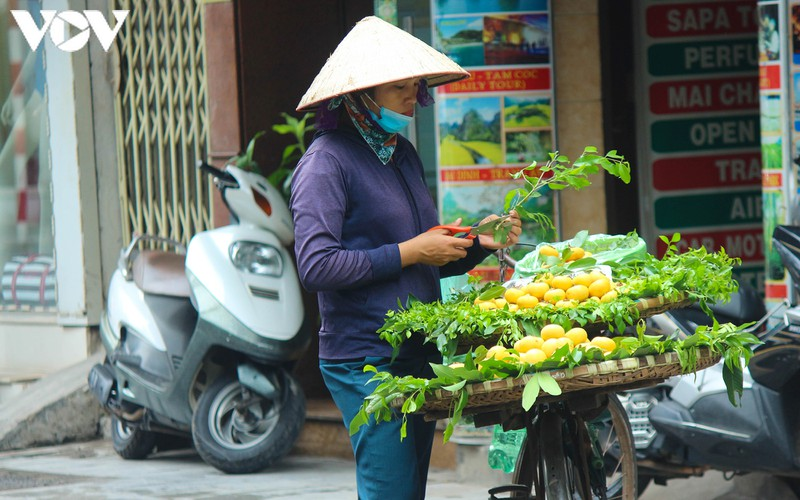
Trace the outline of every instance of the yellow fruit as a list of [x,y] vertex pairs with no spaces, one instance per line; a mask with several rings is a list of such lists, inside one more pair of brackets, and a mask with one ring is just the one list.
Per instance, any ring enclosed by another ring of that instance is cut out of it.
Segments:
[[605,294],[611,290],[611,282],[607,277],[603,277],[593,282],[588,288],[589,294],[595,297],[601,297]]
[[580,327],[576,327],[569,330],[565,333],[565,337],[571,339],[574,345],[578,345],[588,341],[588,335],[585,329]]
[[507,362],[513,362],[518,360],[519,358],[517,354],[510,351],[507,351],[503,354],[502,354],[500,358],[495,358],[497,359],[501,359],[506,361]]
[[580,273],[576,275],[572,278],[574,285],[582,285],[588,287],[594,281],[590,274],[583,272],[585,273]]
[[606,275],[600,271],[596,269],[590,272],[590,277],[592,278],[592,282],[602,278],[606,278]]
[[584,257],[591,257],[593,255],[592,252],[588,251],[585,251]]
[[531,295],[526,294],[517,299],[517,304],[519,308],[532,308],[536,306],[539,302],[537,298]]
[[521,288],[512,288],[507,289],[504,293],[504,297],[506,301],[510,304],[516,304],[518,298],[525,294],[525,290]]
[[589,296],[589,291],[587,286],[580,284],[574,285],[566,290],[566,298],[572,300],[582,301],[587,299]]
[[563,275],[561,276],[555,276],[551,281],[551,286],[554,288],[561,289],[565,291],[574,285],[572,280],[569,276]]
[[568,256],[567,256],[565,260],[568,261],[573,261],[578,260],[584,257],[585,253],[585,251],[580,247],[573,247],[575,248],[570,248],[570,252]]
[[617,291],[613,290],[606,292],[600,299],[600,302],[602,302],[606,303],[614,301],[618,296],[618,295]]
[[519,310],[519,306],[516,304],[508,304],[509,311],[511,312],[515,312]]
[[567,296],[566,295],[565,291],[558,288],[554,288],[547,291],[544,295],[543,299],[547,302],[554,304],[563,299]]
[[522,361],[531,364],[539,363],[547,359],[547,354],[540,349],[535,348],[521,354],[519,358]]
[[491,347],[487,350],[486,359],[492,359],[490,358],[499,359],[503,358],[497,358],[498,354],[505,353],[507,354],[507,351],[505,347],[500,345],[496,345]]
[[616,343],[610,338],[603,336],[598,336],[591,339],[590,343],[595,346],[598,347],[607,353],[613,351],[616,347]]
[[547,245],[543,245],[543,246],[539,248],[539,254],[543,256],[548,256],[557,257],[560,255],[559,254],[558,250],[551,246]]
[[533,282],[525,286],[525,292],[530,295],[535,297],[540,300],[542,299],[547,291],[550,290],[550,285],[545,282]]
[[577,302],[573,300],[565,299],[556,302],[555,305],[558,308],[572,308],[577,306]]
[[482,310],[490,310],[497,309],[497,305],[492,301],[485,301],[478,303],[479,308]]
[[544,341],[545,340],[540,337],[530,335],[522,338],[515,342],[514,349],[520,353],[524,353],[530,350],[535,348],[537,349],[541,347]]
[[564,328],[560,325],[556,324],[548,324],[543,326],[540,332],[540,336],[545,341],[552,338],[559,338],[564,336],[565,332]]
[[495,298],[494,301],[495,304],[498,309],[503,309],[508,303],[506,299],[502,298]]
[[554,352],[558,349],[558,339],[552,338],[545,341],[544,342],[541,348],[541,350],[545,353],[548,358],[552,356]]
[[558,348],[562,347],[563,345],[568,344],[571,351],[574,347],[574,342],[570,339],[566,337],[556,338],[556,343]]

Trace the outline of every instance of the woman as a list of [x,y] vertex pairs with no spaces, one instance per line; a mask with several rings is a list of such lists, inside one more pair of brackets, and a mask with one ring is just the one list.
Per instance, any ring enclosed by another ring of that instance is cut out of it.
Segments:
[[[433,102],[426,87],[466,78],[469,74],[442,54],[407,33],[373,16],[360,21],[337,47],[301,101],[298,111],[318,107],[318,133],[294,172],[290,202],[295,228],[298,268],[304,288],[317,292],[321,317],[319,352],[321,374],[344,418],[346,427],[374,386],[366,384],[372,374],[362,372],[367,363],[397,375],[432,376],[429,364],[441,359],[434,345],[423,345],[416,337],[405,342],[395,362],[391,363],[392,347],[376,335],[387,313],[412,296],[425,302],[440,299],[440,278],[465,273],[493,251],[517,243],[522,225],[515,212],[507,221],[512,226],[507,241],[496,243],[490,233],[471,239],[455,237],[443,229],[428,230],[439,224],[436,208],[424,180],[423,166],[412,144],[398,133],[413,119],[415,104],[427,105]],[[400,441],[399,421],[366,426],[350,438],[357,465],[357,486],[360,499],[390,498],[397,499],[423,499],[435,424],[418,417],[408,419],[406,440]],[[481,222],[498,218],[493,214]]]

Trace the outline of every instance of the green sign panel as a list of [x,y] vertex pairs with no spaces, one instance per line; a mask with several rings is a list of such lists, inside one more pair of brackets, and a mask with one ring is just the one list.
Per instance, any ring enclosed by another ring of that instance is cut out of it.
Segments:
[[754,72],[758,66],[758,48],[755,37],[713,41],[699,41],[680,43],[664,43],[651,45],[648,49],[648,70],[651,75],[658,76],[694,75],[707,74],[741,72]]
[[660,229],[668,229],[753,223],[760,224],[762,220],[762,195],[760,190],[751,191],[731,192],[711,194],[700,194],[659,198],[655,203],[655,224]]
[[759,119],[758,115],[728,115],[705,118],[696,118],[661,121],[656,121],[651,125],[652,143],[653,150],[660,153],[713,150],[740,148],[759,148],[761,139]]

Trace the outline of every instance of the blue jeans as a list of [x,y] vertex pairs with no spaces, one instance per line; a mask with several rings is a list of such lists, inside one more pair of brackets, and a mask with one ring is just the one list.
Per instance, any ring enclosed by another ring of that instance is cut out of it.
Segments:
[[[350,438],[356,464],[357,491],[359,500],[391,499],[396,500],[416,500],[425,498],[427,475],[435,429],[435,422],[426,422],[420,415],[408,415],[407,436],[401,443],[400,438],[401,419],[398,413],[398,419],[377,424],[372,420]],[[367,384],[373,373],[363,373],[363,367],[367,364],[373,365],[380,371],[389,371],[395,375],[407,375],[433,377],[428,359],[398,360],[389,365],[390,358],[367,357],[363,360],[342,362],[320,360],[320,368],[324,381],[343,416],[345,427],[349,429],[349,424],[360,408],[365,397],[371,394],[378,382]]]

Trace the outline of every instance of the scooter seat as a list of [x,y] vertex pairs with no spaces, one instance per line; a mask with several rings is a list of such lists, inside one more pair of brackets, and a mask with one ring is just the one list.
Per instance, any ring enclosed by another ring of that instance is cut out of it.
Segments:
[[135,259],[133,263],[133,279],[138,288],[145,293],[185,298],[189,298],[191,294],[190,285],[185,273],[185,256],[178,253],[154,250],[143,250]]

